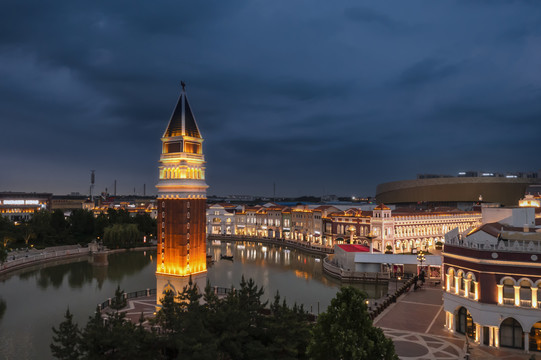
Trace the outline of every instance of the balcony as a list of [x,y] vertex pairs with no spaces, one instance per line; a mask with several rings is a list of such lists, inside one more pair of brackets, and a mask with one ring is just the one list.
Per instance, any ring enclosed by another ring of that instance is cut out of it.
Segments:
[[514,305],[515,303],[515,302],[514,298],[504,298],[503,300],[503,304],[506,305]]
[[523,307],[531,307],[532,305],[532,301],[530,300],[525,300],[521,299],[520,302],[520,306]]

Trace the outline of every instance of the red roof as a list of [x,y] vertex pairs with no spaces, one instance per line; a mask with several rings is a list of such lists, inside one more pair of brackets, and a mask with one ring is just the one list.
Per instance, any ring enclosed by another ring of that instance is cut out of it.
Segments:
[[370,251],[369,247],[363,246],[365,245],[351,244],[339,244],[335,246],[337,246],[341,248],[343,250],[347,252],[368,252]]

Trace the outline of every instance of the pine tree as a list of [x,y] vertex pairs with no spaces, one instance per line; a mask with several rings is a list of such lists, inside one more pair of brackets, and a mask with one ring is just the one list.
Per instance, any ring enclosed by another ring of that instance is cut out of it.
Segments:
[[312,331],[312,335],[307,354],[314,360],[335,359],[367,360],[380,359],[390,360],[398,358],[394,350],[394,346],[391,340],[385,337],[382,330],[373,326],[372,321],[369,316],[365,302],[366,296],[363,292],[350,286],[341,288],[327,310],[319,316],[316,324]]
[[80,332],[77,324],[73,322],[73,317],[68,308],[65,315],[65,320],[60,323],[58,330],[54,327],[52,328],[53,334],[53,342],[49,345],[53,356],[62,360],[66,360],[79,359],[81,354],[79,349],[80,337]]

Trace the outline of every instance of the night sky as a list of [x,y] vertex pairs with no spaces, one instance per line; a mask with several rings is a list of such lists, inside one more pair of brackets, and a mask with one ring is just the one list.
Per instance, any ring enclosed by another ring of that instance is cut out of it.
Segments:
[[414,178],[419,173],[456,174],[459,170],[510,171],[539,171],[541,123],[541,1],[324,1],[143,1],[3,0],[0,13],[0,191],[44,191],[62,195],[72,192],[88,193],[91,169],[96,169],[96,193],[112,187],[117,178],[119,194],[142,194],[145,183],[148,194],[154,194],[162,135],[180,93],[180,80],[186,81],[188,97],[204,139],[209,195],[250,194],[271,195],[275,181],[277,195],[374,195],[377,183]]

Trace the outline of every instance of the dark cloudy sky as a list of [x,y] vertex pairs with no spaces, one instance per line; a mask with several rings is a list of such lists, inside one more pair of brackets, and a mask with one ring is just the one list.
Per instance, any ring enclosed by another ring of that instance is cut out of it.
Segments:
[[541,102],[541,1],[300,1],[143,1],[3,0],[0,13],[0,191],[45,191],[61,194],[75,192],[87,193],[91,168],[96,170],[96,191],[111,190],[117,178],[119,193],[142,193],[143,184],[154,194],[161,138],[179,94],[181,80],[186,80],[189,99],[205,141],[209,194],[271,194],[274,181],[278,195],[296,196],[306,194],[374,195],[377,183],[416,177],[417,173],[455,173],[461,170],[537,171],[540,166]]

